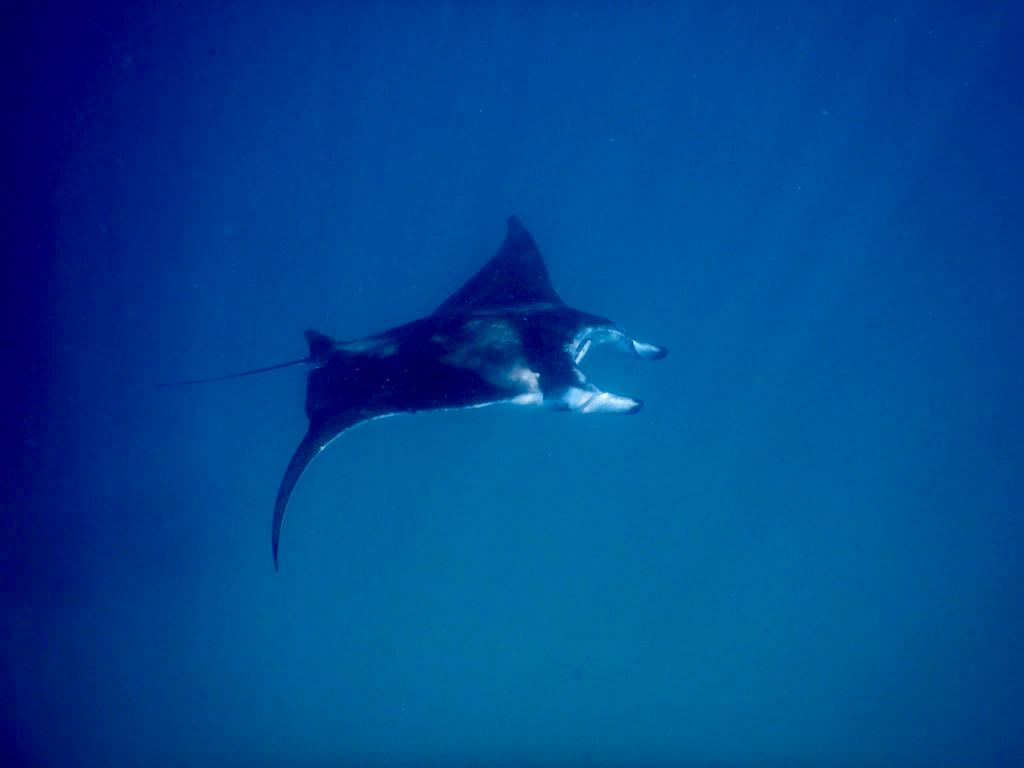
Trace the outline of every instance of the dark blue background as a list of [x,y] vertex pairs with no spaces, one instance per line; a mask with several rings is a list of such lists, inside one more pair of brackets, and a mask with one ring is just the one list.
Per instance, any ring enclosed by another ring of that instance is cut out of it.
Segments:
[[[3,490],[0,710],[6,754],[31,765],[577,764],[971,766],[1016,764],[1024,751],[1020,717],[1024,689],[1022,347],[1022,29],[1014,3],[387,4],[247,3],[135,3],[118,8],[33,5],[6,18],[9,177],[4,278],[8,458]],[[619,419],[497,409],[386,420],[346,435],[312,467],[295,494],[283,537],[281,574],[270,565],[270,509],[280,475],[304,428],[300,370],[185,390],[155,390],[153,383],[255,367],[301,356],[304,327],[355,338],[431,311],[496,249],[509,213],[519,213],[545,253],[556,288],[571,305],[614,317],[640,338],[670,347],[670,358],[652,365],[595,353],[585,368],[601,387],[646,399],[642,414]]]

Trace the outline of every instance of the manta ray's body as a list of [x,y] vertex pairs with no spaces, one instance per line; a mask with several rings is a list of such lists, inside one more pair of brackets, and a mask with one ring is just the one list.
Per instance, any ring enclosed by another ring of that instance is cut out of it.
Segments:
[[563,303],[551,285],[543,260],[534,240],[515,217],[511,217],[505,242],[486,265],[431,315],[361,340],[342,342],[312,330],[306,333],[311,355],[298,362],[317,366],[309,375],[306,402],[309,428],[286,469],[276,498],[272,529],[273,558],[277,568],[281,525],[291,493],[306,467],[333,439],[358,424],[387,415],[425,410],[473,408],[498,403],[547,407],[583,413],[636,413],[643,404],[637,400],[604,392],[587,382],[578,365],[593,343],[611,343],[630,354],[647,359],[659,359],[667,353],[663,348],[635,341],[611,320],[572,309]]
[[667,353],[663,348],[633,340],[611,320],[575,310],[564,304],[552,287],[538,247],[516,217],[510,217],[505,242],[484,267],[429,316],[364,339],[344,343],[314,331],[306,332],[311,351],[308,361],[318,366],[309,375],[306,402],[309,430],[291,459],[279,488],[273,516],[272,545],[276,568],[281,525],[290,495],[300,477],[314,457],[343,432],[360,423],[386,415],[426,410],[470,408],[499,403],[548,407],[584,413],[636,413],[643,404],[637,400],[600,391],[586,380],[578,365],[593,343],[611,343],[643,359],[659,359]]

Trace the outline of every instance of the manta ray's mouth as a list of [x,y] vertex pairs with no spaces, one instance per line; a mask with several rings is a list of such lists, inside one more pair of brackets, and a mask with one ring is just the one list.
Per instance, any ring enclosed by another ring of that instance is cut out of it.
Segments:
[[566,348],[574,363],[578,385],[570,387],[561,397],[561,407],[577,413],[635,413],[643,407],[642,401],[603,391],[588,381],[579,366],[592,347],[596,344],[610,346],[644,360],[654,360],[664,358],[668,352],[665,348],[633,339],[620,328],[612,324],[603,326],[590,326],[581,329]]
[[573,356],[574,358],[574,363],[578,366],[582,361],[591,347],[592,345],[592,339],[588,337],[589,338],[585,338],[576,345],[576,349]]

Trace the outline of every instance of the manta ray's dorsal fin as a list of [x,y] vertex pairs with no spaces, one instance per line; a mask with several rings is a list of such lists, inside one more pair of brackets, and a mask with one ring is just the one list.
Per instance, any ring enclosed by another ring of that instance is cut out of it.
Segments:
[[503,307],[528,304],[559,304],[563,303],[553,288],[545,265],[537,245],[517,217],[511,216],[508,220],[508,233],[497,253],[472,277],[458,290],[449,297],[433,314],[437,315],[465,312],[495,307]]

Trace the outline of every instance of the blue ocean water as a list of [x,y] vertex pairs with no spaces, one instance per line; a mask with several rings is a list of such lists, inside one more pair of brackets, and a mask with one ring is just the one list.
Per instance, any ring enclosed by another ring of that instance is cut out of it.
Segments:
[[[332,766],[381,765],[1000,766],[1024,764],[1024,572],[1022,171],[1024,29],[1015,3],[138,3],[104,8],[38,4],[8,16],[13,185],[5,274],[10,454],[3,490],[0,689],[4,765]],[[312,466],[293,496],[277,574],[270,557],[270,512],[280,476],[305,427],[302,370],[163,391],[155,383],[258,367],[302,356],[306,327],[354,339],[428,313],[493,253],[513,212],[535,235],[558,291],[571,305],[610,316],[671,354],[655,364],[593,352],[583,367],[602,388],[645,399],[644,411],[622,419],[496,409],[386,419],[345,435]]]

